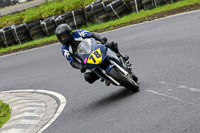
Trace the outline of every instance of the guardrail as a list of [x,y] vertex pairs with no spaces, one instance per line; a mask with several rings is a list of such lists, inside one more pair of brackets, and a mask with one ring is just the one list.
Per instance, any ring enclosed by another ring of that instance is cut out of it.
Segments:
[[[5,6],[10,6],[23,3],[25,2],[34,1],[32,0],[0,0],[0,8],[7,7]],[[51,0],[49,0],[44,0],[44,2],[47,2]],[[53,0],[53,1],[54,1],[55,0]]]
[[0,8],[12,5],[14,5],[22,3],[29,1],[32,1],[30,0],[0,0]]
[[[36,7],[43,3],[51,1],[55,1],[53,0],[0,0],[0,17],[4,16],[5,15],[18,13],[26,11],[27,8],[31,8]],[[8,8],[5,6],[9,6]]]
[[81,26],[87,24],[88,22],[93,23],[99,23],[120,18],[132,12],[137,12],[142,9],[151,9],[157,7],[158,5],[171,3],[176,1],[174,0],[126,0],[126,2],[123,0],[110,0],[104,1],[98,0],[94,2],[93,2],[82,9],[77,9],[58,16],[53,16],[44,20],[39,20],[27,23],[21,24],[16,26],[14,25],[5,27],[1,29],[0,30],[0,47],[8,47],[14,44],[20,44],[33,40],[37,39],[54,34],[57,26],[63,23],[66,23],[70,25],[73,29],[77,29]]

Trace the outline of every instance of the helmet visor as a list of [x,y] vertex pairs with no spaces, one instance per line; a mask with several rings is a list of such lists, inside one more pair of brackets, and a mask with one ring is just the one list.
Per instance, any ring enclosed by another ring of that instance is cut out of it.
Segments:
[[59,35],[59,41],[62,43],[66,43],[69,39],[71,35],[70,32],[69,32]]

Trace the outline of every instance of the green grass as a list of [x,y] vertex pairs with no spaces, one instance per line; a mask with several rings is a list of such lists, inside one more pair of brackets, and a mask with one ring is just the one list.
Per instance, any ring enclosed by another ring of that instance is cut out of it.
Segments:
[[[165,5],[149,10],[142,10],[138,13],[133,13],[123,17],[119,19],[106,22],[99,24],[88,24],[84,26],[81,27],[81,29],[84,29],[90,31],[95,31],[100,29],[104,29],[108,28],[106,29],[108,30],[116,28],[114,26],[121,24],[126,23],[142,18],[144,18],[151,15],[165,11],[174,9],[178,8],[195,4],[200,4],[200,0],[184,0],[174,3]],[[28,46],[37,45],[41,43],[48,42],[53,41],[51,40],[56,40],[56,36],[54,35],[50,37],[46,37],[42,39],[36,40],[34,40],[30,42],[23,44],[19,45],[11,46],[7,48],[0,48],[0,53],[15,49],[22,48]],[[71,9],[72,9],[76,6],[74,4],[73,8],[71,5],[70,8]],[[72,2],[71,4],[73,5],[74,3]],[[76,0],[73,2],[77,1],[79,0]],[[94,1],[92,0],[91,0],[89,1]]]
[[27,9],[25,12],[21,12],[21,13],[7,15],[0,17],[0,28],[7,27],[5,26],[12,25],[16,25],[32,21],[34,20],[43,19],[47,18],[47,17],[59,15],[75,9],[83,8],[87,5],[96,0],[54,0],[56,1],[51,1],[47,3],[44,3],[40,5],[37,7]]
[[52,42],[50,41],[56,40],[56,35],[53,35],[49,37],[43,37],[45,38],[35,40],[22,44],[21,44],[10,46],[6,48],[0,48],[0,53],[13,50],[26,47],[36,45],[47,42]]
[[9,120],[11,113],[11,109],[10,109],[8,104],[4,103],[1,101],[0,102],[0,128]]

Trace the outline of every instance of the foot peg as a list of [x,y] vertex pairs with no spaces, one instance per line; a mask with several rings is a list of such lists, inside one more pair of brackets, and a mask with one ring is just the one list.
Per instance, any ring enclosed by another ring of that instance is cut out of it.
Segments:
[[106,86],[109,86],[111,84],[109,82],[105,81]]
[[103,82],[105,81],[106,87],[107,86],[111,85],[110,84],[110,83],[106,81],[102,78],[101,79],[100,81]]
[[100,81],[103,82],[104,82],[104,79],[102,77]]
[[129,67],[131,67],[132,64],[128,61],[127,63],[126,61],[126,65]]

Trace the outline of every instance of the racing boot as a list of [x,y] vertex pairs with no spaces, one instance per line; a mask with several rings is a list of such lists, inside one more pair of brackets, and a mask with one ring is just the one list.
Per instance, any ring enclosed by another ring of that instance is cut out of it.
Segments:
[[120,53],[118,48],[118,44],[116,42],[112,44],[114,49],[113,51],[116,52],[118,57],[122,57],[126,63],[127,60],[128,62],[129,56],[128,55],[122,54]]
[[126,62],[129,58],[129,57],[130,56],[122,54],[119,52],[118,45],[117,43],[112,41],[111,43],[107,43],[104,45],[114,51],[117,55],[118,57],[122,57]]
[[124,60],[125,62],[128,61],[129,57],[130,56],[122,54],[120,55]]

